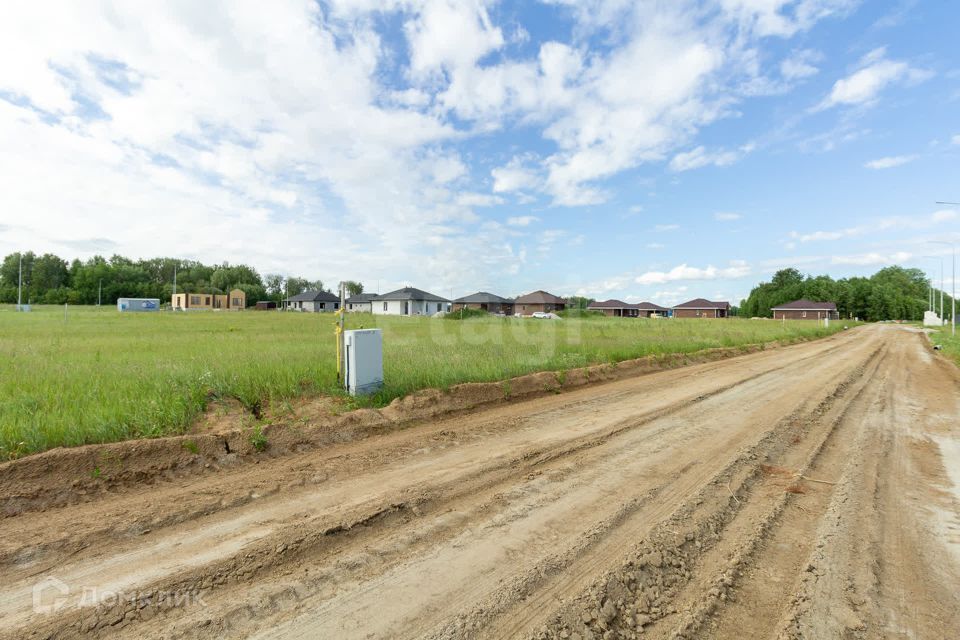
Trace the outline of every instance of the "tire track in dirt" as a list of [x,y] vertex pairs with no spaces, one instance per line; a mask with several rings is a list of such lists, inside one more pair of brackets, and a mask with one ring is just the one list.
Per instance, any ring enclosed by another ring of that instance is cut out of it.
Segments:
[[[795,637],[824,637],[810,621],[820,619],[838,587],[863,578],[854,593],[883,603],[857,611],[861,630],[927,629],[950,622],[950,595],[924,582],[923,572],[938,547],[908,530],[910,516],[890,517],[893,505],[915,515],[914,495],[899,488],[917,471],[918,439],[894,440],[904,415],[923,420],[930,396],[906,382],[920,376],[915,344],[893,327],[869,327],[824,341],[628,379],[418,424],[403,430],[216,473],[98,497],[94,502],[0,521],[4,578],[0,583],[2,637],[449,637],[622,637],[671,635],[713,637],[751,613],[766,616],[755,637],[770,637],[776,628]],[[80,584],[140,590],[147,602],[113,602],[43,614],[30,610],[26,588],[50,567]],[[800,482],[805,494],[785,494],[779,467],[842,478],[839,485]],[[851,548],[856,530],[869,531],[871,566],[863,570]],[[904,543],[915,553],[902,567],[884,565],[883,556]],[[160,597],[166,592],[196,594],[204,606],[174,606]],[[777,587],[758,600],[747,596],[763,577],[777,575]],[[784,533],[799,528],[816,543],[783,547]],[[817,571],[797,576],[798,559],[808,556]],[[924,481],[949,482],[940,464]],[[906,607],[915,614],[893,622],[890,613]],[[914,595],[889,583],[906,578]],[[934,574],[938,580],[953,577],[949,565]],[[955,368],[937,390],[957,381]],[[68,524],[78,527],[72,535],[55,531]],[[126,512],[139,507],[142,513],[131,521]]]

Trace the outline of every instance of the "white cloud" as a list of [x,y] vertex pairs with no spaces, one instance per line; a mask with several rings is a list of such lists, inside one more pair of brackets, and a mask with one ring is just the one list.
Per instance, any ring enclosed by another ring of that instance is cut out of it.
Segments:
[[655,250],[659,250],[665,248],[665,245],[660,243],[649,243],[644,246],[648,249]]
[[790,240],[802,243],[821,241],[833,241],[868,234],[899,230],[921,230],[930,229],[938,223],[951,220],[957,217],[956,211],[949,209],[935,211],[934,213],[914,216],[896,216],[878,219],[866,224],[835,230],[822,230],[806,233],[791,231],[789,235]]
[[954,145],[960,145],[960,134],[956,134],[958,135],[953,135],[951,139],[951,143]]
[[467,207],[489,207],[504,204],[503,198],[489,194],[466,192],[457,196],[456,200],[459,205]]
[[680,229],[680,225],[676,224],[658,224],[653,226],[653,230],[657,232],[668,232],[678,230]]
[[506,219],[506,224],[512,226],[525,227],[541,220],[537,216],[527,215],[522,216],[510,217]]
[[670,162],[669,166],[672,171],[681,172],[695,169],[710,165],[720,167],[728,166],[736,162],[746,152],[752,151],[752,145],[743,146],[740,151],[719,150],[715,151],[709,151],[703,146],[699,146],[687,152],[682,152],[675,155]]
[[897,167],[911,162],[917,159],[918,155],[901,155],[899,156],[892,156],[884,157],[869,161],[864,164],[866,168],[878,170]]
[[[0,250],[24,247],[85,257],[107,245],[133,257],[171,253],[195,259],[252,263],[263,271],[281,271],[332,279],[403,278],[429,288],[513,269],[519,256],[499,233],[474,229],[478,220],[471,207],[496,203],[489,197],[451,192],[445,185],[468,178],[465,161],[448,146],[461,135],[439,115],[420,111],[431,93],[419,87],[389,93],[380,86],[379,65],[387,54],[373,29],[362,22],[345,31],[327,22],[316,2],[289,0],[263,5],[168,4],[118,5],[107,14],[91,6],[65,5],[54,11],[37,4],[8,9],[0,29],[7,55],[0,74],[0,91],[17,96],[16,104],[0,99],[0,212],[17,212],[20,227],[0,238]],[[439,45],[418,58],[423,73],[450,54]],[[483,248],[466,257],[449,249],[466,237]],[[423,238],[432,244],[424,256]]]
[[714,219],[718,221],[736,221],[742,218],[741,214],[733,212],[715,212],[714,215]]
[[739,20],[743,28],[751,30],[760,36],[775,36],[788,37],[809,28],[817,21],[830,16],[844,13],[856,5],[858,0],[720,0],[720,5],[724,11]]
[[840,255],[834,256],[830,259],[831,264],[838,265],[863,266],[900,264],[907,262],[912,258],[912,254],[908,252],[900,251],[890,254],[883,254],[875,252],[851,255]]
[[793,53],[790,57],[783,60],[780,65],[781,74],[785,80],[790,81],[800,80],[817,74],[820,70],[814,65],[822,59],[822,55],[816,51],[807,49],[799,51]]
[[690,267],[686,263],[679,265],[668,271],[649,271],[636,277],[635,282],[642,285],[661,284],[674,281],[693,280],[733,279],[747,276],[753,271],[745,261],[737,260],[731,262],[727,268],[718,268],[711,265],[704,268]]
[[862,58],[858,69],[850,75],[835,82],[830,93],[816,109],[825,109],[837,106],[867,105],[873,103],[884,89],[894,84],[915,84],[929,79],[933,74],[929,71],[914,67],[905,62],[886,59],[886,49],[880,48],[872,51]]
[[490,173],[494,180],[493,191],[499,193],[505,193],[535,189],[540,185],[541,181],[535,171],[525,166],[523,158],[515,157],[503,167],[494,168]]

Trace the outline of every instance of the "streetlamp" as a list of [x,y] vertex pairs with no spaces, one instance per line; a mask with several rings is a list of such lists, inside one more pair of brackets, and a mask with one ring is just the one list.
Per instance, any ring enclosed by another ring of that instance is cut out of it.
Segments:
[[[940,261],[941,282],[940,293],[940,310],[939,317],[942,324],[943,319],[943,283],[944,275],[943,260],[942,256],[935,256],[927,255],[921,257]],[[930,302],[931,308],[930,310],[936,313],[936,295],[933,289],[933,283],[935,279],[931,277],[931,298]]]
[[[951,247],[952,261],[952,282],[951,305],[951,335],[955,335],[956,325],[955,317],[956,303],[956,248],[955,244],[947,241],[928,241],[937,244],[943,244]],[[942,298],[943,276],[941,275],[941,315],[942,313]],[[941,274],[944,272],[941,265]],[[942,266],[942,257],[941,264]]]
[[[951,246],[952,262],[952,282],[951,305],[951,335],[955,336],[956,323],[955,318],[956,296],[956,246],[954,243],[945,241],[931,241],[938,244],[945,244]],[[960,203],[947,201],[937,201],[936,204],[941,204],[953,206],[960,206]]]

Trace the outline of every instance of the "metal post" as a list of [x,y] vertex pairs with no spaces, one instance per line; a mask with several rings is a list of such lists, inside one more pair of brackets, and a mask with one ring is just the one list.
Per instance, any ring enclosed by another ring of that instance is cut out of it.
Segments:
[[941,256],[941,276],[940,299],[940,318],[942,323],[944,316],[943,296],[944,284],[944,275],[943,260]]
[[951,335],[955,337],[956,322],[955,318],[956,300],[956,247],[952,246],[952,283],[951,306]]
[[22,252],[20,252],[19,257],[18,289],[18,297],[17,310],[20,311],[22,310]]
[[97,307],[101,306],[102,294],[102,277],[99,281],[98,290],[98,302]]

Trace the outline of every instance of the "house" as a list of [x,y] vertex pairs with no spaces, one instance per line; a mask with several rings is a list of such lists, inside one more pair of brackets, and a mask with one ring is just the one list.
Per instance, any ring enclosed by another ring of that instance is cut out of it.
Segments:
[[513,315],[514,309],[514,302],[512,299],[504,298],[488,292],[478,292],[473,294],[459,298],[453,301],[452,310],[454,312],[464,309],[476,309],[485,311],[495,314]]
[[379,295],[372,293],[362,293],[353,295],[345,300],[345,309],[349,312],[363,312],[372,313],[372,301]]
[[310,290],[288,298],[284,300],[284,308],[297,311],[314,312],[331,312],[339,310],[340,302],[339,298],[331,292],[319,290]]
[[673,306],[673,318],[725,318],[729,316],[730,304],[724,301],[719,302],[711,301],[702,298],[698,298],[675,306]]
[[405,287],[401,289],[377,296],[371,300],[373,314],[381,315],[398,315],[409,316],[420,315],[431,316],[437,313],[446,311],[449,300],[413,287]]
[[566,306],[566,300],[544,291],[540,290],[518,297],[514,301],[514,310],[515,314],[527,316],[537,312],[551,312],[564,310]]
[[276,301],[259,301],[254,306],[255,310],[276,310],[278,306]]
[[831,302],[816,302],[804,299],[801,299],[779,305],[770,309],[772,310],[774,319],[783,320],[783,319],[794,320],[804,319],[811,320],[818,320],[826,318],[833,319],[839,319],[839,315],[835,303]]
[[639,317],[639,310],[636,305],[623,302],[619,300],[612,299],[600,302],[596,301],[589,304],[587,309],[593,311],[602,311],[606,316],[617,317]]
[[671,310],[667,308],[660,306],[650,302],[642,302],[635,305],[638,311],[638,317],[643,317],[647,318],[656,317],[667,317],[671,315]]
[[173,294],[171,300],[171,306],[173,310],[243,310],[246,306],[246,295],[244,291],[239,289],[233,289],[227,294],[195,293],[181,293]]

